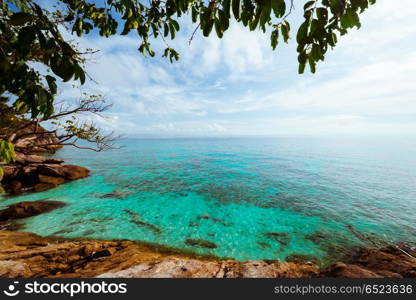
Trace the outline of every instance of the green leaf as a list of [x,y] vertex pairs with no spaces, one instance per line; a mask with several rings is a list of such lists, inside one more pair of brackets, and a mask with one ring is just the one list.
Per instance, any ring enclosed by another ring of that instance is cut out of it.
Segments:
[[263,5],[260,16],[260,26],[263,26],[269,21],[271,12],[271,1],[273,0],[265,0],[263,3]]
[[301,64],[306,64],[307,60],[307,56],[305,52],[301,52],[300,54],[299,52],[298,58],[298,62]]
[[174,27],[177,32],[178,30],[179,32],[180,28],[179,24],[176,20],[172,19],[170,20],[171,24],[173,24]]
[[276,29],[272,31],[271,36],[271,45],[274,51],[278,44],[279,31],[280,30]]
[[228,20],[230,17],[230,11],[231,1],[229,0],[224,0],[222,3],[223,10],[225,14]]
[[46,75],[46,79],[50,90],[52,94],[56,94],[57,92],[56,78],[53,77],[49,75]]
[[209,19],[205,25],[203,29],[203,35],[206,37],[208,37],[212,30],[214,24],[214,20],[210,19]]
[[306,22],[302,23],[298,30],[296,39],[297,39],[298,44],[304,44],[307,38],[308,25],[309,27],[308,21],[304,21]]
[[33,26],[26,26],[28,27],[24,27],[19,31],[18,36],[18,40],[19,44],[29,47],[31,43],[35,40],[36,36],[36,31],[35,31]]
[[309,59],[308,59],[311,72],[314,74],[316,71],[316,63],[310,56]]
[[33,19],[33,17],[31,14],[24,12],[18,12],[11,15],[9,22],[11,25],[18,26],[23,25]]
[[240,0],[232,0],[232,9],[235,19],[238,20],[240,16]]
[[284,24],[281,25],[281,30],[284,42],[287,43],[288,43],[289,37],[289,29],[290,27],[288,25]]
[[219,10],[218,12],[219,16],[219,21],[221,25],[222,30],[223,32],[227,30],[229,27],[229,19],[226,14],[223,10]]
[[215,21],[215,28],[218,38],[222,38],[223,37],[223,33],[220,21],[217,18]]
[[277,18],[280,18],[284,16],[286,11],[286,4],[284,0],[272,0],[271,3],[272,8],[274,13]]
[[311,7],[311,6],[315,4],[315,0],[310,1],[306,2],[306,4],[304,6],[304,10],[306,10]]
[[303,74],[306,66],[306,64],[299,64],[298,71],[299,74]]

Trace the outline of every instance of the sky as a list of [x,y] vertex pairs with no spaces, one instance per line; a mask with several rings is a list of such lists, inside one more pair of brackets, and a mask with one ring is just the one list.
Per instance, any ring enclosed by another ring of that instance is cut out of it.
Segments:
[[[137,35],[115,36],[108,38],[88,35],[79,40],[80,47],[100,50],[87,65],[87,71],[94,81],[89,81],[81,88],[85,91],[103,94],[112,107],[106,114],[106,118],[96,118],[97,124],[106,130],[110,130],[127,137],[216,137],[249,136],[336,135],[412,135],[416,132],[416,41],[416,9],[413,0],[401,0],[399,5],[394,0],[379,0],[361,16],[362,27],[340,38],[338,45],[327,53],[325,61],[319,63],[316,74],[297,74],[296,44],[294,31],[289,45],[281,42],[275,51],[271,50],[269,35],[265,35],[260,31],[251,32],[234,22],[220,41],[214,33],[205,39],[199,31],[189,46],[188,41],[194,28],[188,21],[182,20],[181,25],[183,29],[174,41],[168,41],[181,55],[180,60],[172,64],[158,53],[156,58],[144,58],[137,50],[139,43]],[[79,91],[68,85],[61,85],[60,96],[64,99],[79,98]],[[298,5],[289,20],[294,24],[299,24],[302,7]]]

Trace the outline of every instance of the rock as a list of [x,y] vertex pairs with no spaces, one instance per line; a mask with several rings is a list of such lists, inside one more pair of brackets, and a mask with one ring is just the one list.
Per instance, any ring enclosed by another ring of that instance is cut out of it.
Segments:
[[57,184],[49,183],[39,183],[34,186],[34,191],[37,192],[41,192],[49,190],[57,187]]
[[61,177],[48,176],[46,175],[39,174],[38,176],[39,180],[41,183],[45,183],[57,185],[62,184],[65,182],[65,179]]
[[15,178],[19,171],[19,167],[18,167],[14,165],[4,165],[6,166],[2,166],[4,173],[3,172],[3,177],[2,181],[6,181],[5,182],[12,180],[14,178]]
[[13,261],[1,260],[0,263],[0,278],[14,278],[29,277],[31,273],[29,266],[26,263]]
[[385,272],[400,274],[401,276],[406,277],[416,278],[416,251],[410,247],[406,248],[403,244],[401,247],[397,246],[389,246],[378,249],[376,248],[362,248],[357,251],[355,255],[353,255],[349,262],[359,265],[380,274],[386,274]]
[[122,199],[133,193],[134,192],[128,191],[122,191],[116,190],[109,193],[99,196],[101,198],[106,199],[104,198],[109,198]]
[[199,239],[188,239],[184,242],[187,244],[191,246],[206,248],[210,249],[214,249],[218,247],[216,244],[207,240]]
[[87,168],[79,166],[73,165],[64,165],[63,168],[64,176],[68,179],[70,180],[74,180],[87,177],[89,175],[89,171]]
[[267,232],[263,234],[265,236],[276,241],[280,244],[286,246],[290,241],[290,237],[288,233],[284,232]]
[[98,276],[100,278],[206,278],[215,277],[219,270],[220,270],[221,264],[217,262],[204,262],[194,259],[167,258],[154,262],[144,262],[122,271],[105,273]]
[[231,260],[215,261],[205,261],[187,258],[166,258],[155,262],[145,262],[124,270],[117,272],[110,272],[99,275],[98,278],[239,278],[243,277],[250,278],[265,278],[288,277],[311,277],[318,275],[318,270],[310,266],[303,267],[292,264],[275,262],[269,263],[262,261],[257,261],[239,262]]
[[27,165],[29,166],[22,166],[17,174],[14,179],[20,181],[25,186],[32,186],[38,183],[38,179],[36,175],[36,171],[37,167],[32,165]]
[[353,264],[347,264],[339,262],[330,267],[322,273],[323,277],[331,277],[354,278],[382,278],[383,276],[369,270]]
[[288,255],[285,259],[285,261],[290,262],[303,263],[310,264],[319,265],[319,260],[315,257],[311,255],[297,254],[290,254],[292,255]]
[[[197,278],[236,278],[243,277],[266,278],[291,278],[340,277],[398,277],[403,275],[390,271],[377,271],[355,263],[338,263],[321,272],[317,267],[299,262],[259,261],[250,261],[242,262],[231,260],[219,260],[214,258],[187,256],[165,248],[159,249],[152,245],[139,244],[129,241],[73,240],[41,237],[30,233],[6,231],[2,230],[0,234],[0,277],[74,277],[127,278],[131,277],[144,278],[170,278],[174,277]],[[408,265],[412,259],[403,261],[401,254],[392,252],[386,248],[380,249],[367,249],[366,253],[372,256],[375,262],[381,253],[394,255],[393,259],[395,266],[404,271],[410,272],[415,267],[415,263]],[[362,249],[354,259],[362,257],[363,253]],[[380,266],[389,265],[388,261],[381,261]]]
[[5,209],[0,211],[0,221],[7,221],[5,220],[24,218],[33,216],[48,212],[53,210],[59,208],[66,206],[66,203],[61,202],[57,201],[53,201],[39,200],[40,201],[26,202],[21,202],[14,204],[10,205],[9,207]]
[[54,164],[42,164],[37,167],[37,172],[40,174],[48,176],[63,177],[65,177],[65,174],[63,166]]
[[15,194],[21,193],[23,186],[21,182],[15,180],[10,183],[7,187],[10,193]]
[[45,162],[46,160],[47,159],[42,156],[33,154],[25,154],[18,152],[16,152],[16,162],[24,165],[29,164],[41,164]]
[[44,163],[47,164],[60,164],[64,162],[64,160],[55,158],[45,158],[45,159]]

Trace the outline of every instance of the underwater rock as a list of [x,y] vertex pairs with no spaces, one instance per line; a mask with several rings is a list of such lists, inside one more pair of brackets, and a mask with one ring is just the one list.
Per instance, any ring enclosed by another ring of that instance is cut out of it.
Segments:
[[66,228],[68,229],[63,229],[55,232],[51,234],[54,235],[58,235],[68,233],[75,231],[74,230],[70,228]]
[[263,242],[258,241],[257,244],[261,247],[259,248],[266,249],[264,248],[269,248],[271,247],[270,244]]
[[285,261],[289,262],[304,263],[310,264],[319,265],[319,260],[315,257],[311,255],[300,254],[294,253],[296,254],[293,254],[286,256]]
[[215,223],[219,223],[223,225],[224,226],[229,226],[231,225],[222,220],[218,218],[209,216],[210,215],[205,214],[204,215],[200,215],[195,219],[200,220],[210,220],[214,222]]
[[140,214],[136,212],[130,211],[132,210],[124,209],[126,210],[122,210],[127,213],[132,217],[129,221],[139,227],[143,227],[148,229],[152,231],[156,234],[161,234],[162,232],[162,231],[159,227],[155,225],[144,221],[140,219]]
[[133,193],[134,192],[128,191],[120,191],[116,190],[106,194],[98,196],[100,197],[98,198],[109,198],[122,199],[129,195]]
[[283,245],[288,245],[290,241],[290,237],[288,233],[284,232],[267,232],[263,234],[263,235],[278,242]]
[[39,200],[40,201],[26,202],[21,202],[10,205],[9,207],[5,209],[0,211],[0,221],[4,221],[12,219],[26,218],[44,213],[49,212],[55,209],[63,207],[67,205],[66,203],[57,201],[53,201]]
[[188,239],[184,242],[188,245],[196,247],[208,248],[209,249],[214,249],[218,247],[216,244],[210,241],[202,239]]
[[305,237],[305,239],[309,240],[318,245],[322,244],[326,239],[326,235],[319,231],[315,231],[317,232],[303,236]]

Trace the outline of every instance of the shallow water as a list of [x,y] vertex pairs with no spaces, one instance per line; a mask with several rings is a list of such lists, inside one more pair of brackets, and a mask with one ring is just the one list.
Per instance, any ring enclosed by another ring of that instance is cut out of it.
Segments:
[[[272,139],[194,139],[122,140],[122,149],[98,153],[67,148],[59,151],[56,156],[66,159],[70,163],[89,167],[93,173],[88,178],[63,185],[51,191],[14,197],[3,197],[0,201],[1,208],[15,202],[45,199],[64,201],[72,204],[55,211],[19,221],[24,225],[23,231],[30,231],[42,235],[52,235],[112,239],[127,239],[155,243],[197,252],[242,260],[255,259],[288,259],[290,255],[314,256],[321,263],[335,259],[354,246],[380,244],[402,241],[416,243],[416,139],[397,139],[391,140],[371,138],[351,139],[276,138]],[[201,239],[214,243],[218,248],[206,248],[202,245],[192,245],[187,239]]]

